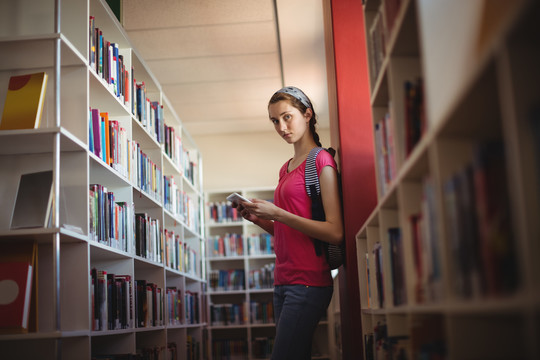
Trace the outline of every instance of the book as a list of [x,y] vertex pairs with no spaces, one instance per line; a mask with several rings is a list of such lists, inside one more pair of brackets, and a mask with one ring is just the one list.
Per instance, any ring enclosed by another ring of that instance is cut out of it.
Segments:
[[53,193],[52,189],[53,179],[53,175],[52,170],[23,174],[22,173],[19,183],[13,212],[11,220],[11,229],[27,228],[46,227],[49,222],[49,218],[51,210]]
[[396,306],[402,305],[407,302],[405,278],[404,277],[403,242],[400,228],[389,228],[387,231],[390,248],[390,256],[391,274],[392,286],[393,304]]
[[37,255],[38,247],[36,242],[21,241],[1,243],[0,248],[0,333],[24,333],[37,330]]
[[99,114],[101,118],[101,123],[102,121],[104,131],[102,134],[102,141],[104,144],[102,157],[106,164],[109,165],[111,164],[111,153],[110,132],[109,117],[108,112],[100,112]]
[[27,129],[39,128],[40,124],[45,95],[48,76],[44,71],[39,73],[11,76],[9,81],[7,93],[3,111],[2,119],[0,123],[0,130]]
[[12,328],[13,329],[28,329],[28,324],[32,284],[32,274],[33,268],[31,263],[22,261],[24,262],[10,262],[0,263],[0,329]]
[[102,154],[101,137],[103,136],[101,130],[101,122],[100,118],[99,111],[98,109],[91,109],[91,116],[93,135],[93,150],[94,154],[100,158],[102,158]]
[[374,244],[373,250],[375,269],[375,280],[377,289],[377,293],[378,301],[379,308],[383,308],[385,303],[385,299],[383,279],[384,279],[383,268],[383,261],[382,248],[380,242]]

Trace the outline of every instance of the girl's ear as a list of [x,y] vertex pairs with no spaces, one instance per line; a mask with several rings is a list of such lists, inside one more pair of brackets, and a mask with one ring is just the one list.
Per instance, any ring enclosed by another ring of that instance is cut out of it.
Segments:
[[310,121],[313,114],[313,112],[311,108],[307,108],[304,114],[305,119],[306,117],[306,122],[309,122]]

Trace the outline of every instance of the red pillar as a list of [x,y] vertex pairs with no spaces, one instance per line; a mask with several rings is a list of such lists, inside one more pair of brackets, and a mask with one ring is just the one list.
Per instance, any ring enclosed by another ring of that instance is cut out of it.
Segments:
[[373,130],[371,111],[365,31],[362,4],[362,0],[332,0],[331,2],[336,91],[339,123],[340,156],[344,201],[344,214],[347,255],[345,271],[340,271],[339,279],[343,359],[363,359],[363,343],[355,235],[373,210],[377,202],[375,172]]

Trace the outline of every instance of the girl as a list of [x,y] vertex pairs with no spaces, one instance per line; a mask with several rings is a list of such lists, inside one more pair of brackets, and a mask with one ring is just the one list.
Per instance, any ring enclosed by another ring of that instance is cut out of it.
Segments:
[[252,222],[274,236],[276,259],[274,278],[274,309],[276,328],[276,335],[272,356],[274,360],[295,359],[310,359],[313,335],[320,318],[325,314],[333,293],[333,283],[329,267],[325,256],[317,256],[312,239],[338,244],[342,241],[343,229],[335,159],[326,151],[321,151],[316,159],[316,166],[319,177],[323,205],[326,217],[325,221],[311,220],[311,201],[305,189],[305,161],[311,149],[321,145],[315,129],[316,115],[310,100],[300,89],[293,87],[286,87],[279,90],[271,97],[268,107],[269,117],[279,135],[294,148],[294,156],[281,167],[279,174],[279,181],[274,194],[274,203],[252,198],[252,203],[242,202],[235,204],[244,218]]

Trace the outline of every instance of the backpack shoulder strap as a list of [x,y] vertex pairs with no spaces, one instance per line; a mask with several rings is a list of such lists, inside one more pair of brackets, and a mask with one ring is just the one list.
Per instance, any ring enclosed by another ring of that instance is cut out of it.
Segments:
[[[316,157],[323,148],[319,147],[315,147],[309,153],[306,161],[305,174],[305,185],[307,194],[311,200],[312,219],[324,221],[325,217],[321,196],[320,185],[316,167]],[[323,253],[322,249],[323,245],[321,241],[313,238],[314,249],[317,256],[321,256]]]
[[315,147],[309,153],[306,161],[305,174],[305,185],[308,196],[311,198],[320,194],[320,186],[316,166],[316,158],[318,154],[324,148],[320,147]]

